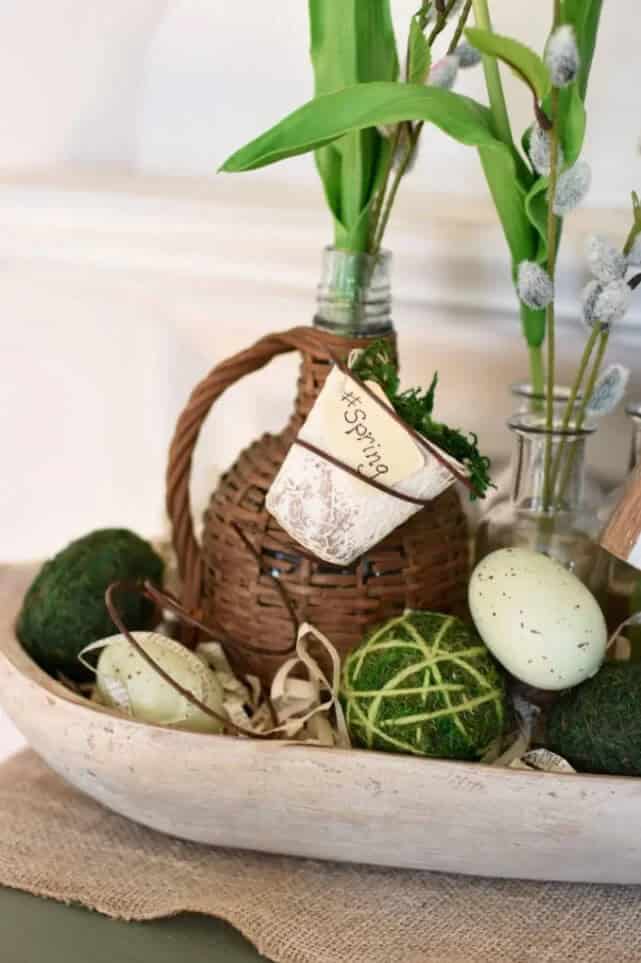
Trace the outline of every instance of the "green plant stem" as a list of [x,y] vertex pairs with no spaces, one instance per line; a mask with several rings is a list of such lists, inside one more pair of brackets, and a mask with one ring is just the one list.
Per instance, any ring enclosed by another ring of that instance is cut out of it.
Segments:
[[[565,433],[569,428],[582,384],[595,346],[600,333],[599,325],[595,325],[592,329],[590,336],[586,343],[565,409],[561,425],[561,431]],[[564,434],[560,442],[551,470],[550,491],[554,493],[563,461],[563,457],[567,446],[567,441]],[[586,399],[586,391],[582,397]]]
[[[411,124],[407,124],[408,132],[407,151],[397,168],[391,186],[387,189],[394,158],[399,146],[402,124],[397,125],[395,133],[398,135],[392,147],[390,166],[386,170],[376,209],[372,217],[372,230],[369,254],[376,256],[380,250],[384,235],[401,181],[414,156],[424,126],[423,122],[418,122],[413,129]],[[447,55],[452,54],[458,45],[460,40],[472,7],[472,0],[466,0],[458,21],[457,26],[448,46]],[[451,0],[444,13],[439,17],[428,41],[430,48],[434,41],[447,24],[447,20],[456,0]]]
[[[554,422],[554,397],[556,358],[555,346],[555,305],[554,297],[548,306],[546,314],[547,374],[546,415],[546,439],[544,465],[544,509],[549,510],[552,496],[551,481],[552,433]],[[557,236],[558,220],[554,208],[558,179],[559,141],[558,119],[559,113],[559,89],[553,87],[550,107],[552,126],[550,133],[550,170],[548,192],[548,207],[547,230],[548,258],[547,266],[549,276],[554,284],[557,253]]]
[[[515,150],[508,110],[498,62],[495,57],[483,56],[483,66],[490,107],[495,133],[505,144]],[[536,393],[543,395],[545,391],[545,386],[543,366],[543,354],[541,345],[529,345],[530,379]],[[477,27],[489,31],[493,30],[492,23],[487,0],[471,0]]]
[[[587,406],[592,396],[603,362],[609,339],[609,328],[600,330],[597,324],[594,329],[599,331],[600,337],[595,359],[586,387],[584,395],[577,411],[575,427],[578,432],[584,425]],[[558,495],[558,502],[562,501],[570,479],[576,450],[574,447],[566,460],[559,486]]]
[[448,47],[448,55],[453,54],[460,42],[468,19],[472,8],[472,0],[467,0],[463,7],[455,30]]
[[[530,373],[532,388],[535,395],[542,397],[545,391],[545,377],[542,352],[540,346],[529,346]],[[538,401],[534,404],[542,407],[542,402]]]
[[428,38],[428,44],[431,48],[437,38],[447,26],[449,16],[457,0],[449,0],[449,2],[442,13],[437,16],[436,22],[434,27]]
[[[600,339],[597,357],[582,397],[582,401],[576,413],[576,427],[580,429],[599,374],[610,334],[597,323],[592,326],[591,334],[586,343],[575,379],[565,409],[561,427],[564,432],[569,428],[579,392],[598,339]],[[633,223],[622,252],[627,255],[631,250],[636,238],[641,231],[641,208],[637,196],[633,192]],[[567,444],[566,438],[562,437],[551,472],[551,492],[555,491],[563,462],[563,458]],[[566,465],[558,498],[562,497],[568,482],[571,465],[568,469]]]
[[409,124],[408,143],[407,149],[397,168],[382,211],[371,248],[371,254],[376,256],[379,252],[400,183],[413,157],[423,124],[418,124],[413,130]]
[[389,151],[381,181],[381,186],[372,206],[370,226],[370,236],[369,253],[374,255],[379,252],[375,244],[378,224],[380,218],[384,200],[398,147],[400,142],[402,125],[398,124],[395,128],[390,143]]
[[[513,140],[506,100],[502,84],[498,63],[495,58],[484,55],[482,59],[486,83],[496,135],[509,146],[513,146]],[[472,4],[474,12],[476,25],[480,28],[491,31],[492,25],[487,0],[473,0]]]

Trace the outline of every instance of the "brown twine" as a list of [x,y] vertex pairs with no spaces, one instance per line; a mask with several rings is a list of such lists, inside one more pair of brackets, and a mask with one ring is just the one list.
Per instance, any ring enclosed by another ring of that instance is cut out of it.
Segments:
[[[203,631],[211,638],[217,638],[217,634],[199,620],[187,613],[171,593],[167,593],[159,589],[148,580],[141,582],[133,580],[120,580],[109,584],[105,594],[105,601],[110,617],[120,632],[143,660],[169,685],[189,702],[205,714],[222,724],[224,730],[240,735],[256,738],[279,739],[280,733],[262,733],[251,729],[247,729],[233,722],[229,718],[218,713],[183,686],[164,670],[134,637],[125,624],[114,600],[114,594],[118,591],[131,591],[139,593],[162,608],[166,607],[175,613],[180,620]],[[275,719],[275,712],[270,700],[266,697],[271,719]]]
[[423,507],[431,501],[405,494],[394,489],[380,482],[375,479],[366,477],[356,469],[327,452],[304,439],[296,438],[293,443],[308,450],[339,469],[385,494],[391,495],[403,501],[422,507]]
[[[262,567],[262,560],[260,555],[244,532],[237,523],[232,523],[231,527],[240,538],[257,563],[260,572],[267,575],[275,585],[287,610],[292,622],[294,629],[294,639],[296,638],[300,624],[292,602],[285,588],[279,579],[271,573],[265,572]],[[295,650],[296,645],[295,641],[284,649],[276,649],[272,650],[275,655],[288,656]],[[250,647],[251,651],[262,655],[264,652],[264,648],[258,648]],[[246,649],[249,647],[246,644],[234,642],[234,644]]]

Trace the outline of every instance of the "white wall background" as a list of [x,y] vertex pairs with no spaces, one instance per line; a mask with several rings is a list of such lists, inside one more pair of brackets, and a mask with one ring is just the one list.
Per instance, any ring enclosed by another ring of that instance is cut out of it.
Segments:
[[[216,178],[212,174],[225,155],[311,95],[305,0],[226,2],[218,0],[0,0],[0,332],[1,558],[27,558],[53,552],[70,538],[100,524],[125,524],[151,534],[163,529],[162,474],[171,428],[191,386],[215,363],[267,331],[310,319],[321,246],[329,240],[329,228],[312,162],[308,157],[252,175]],[[396,310],[407,382],[427,380],[436,366],[442,373],[441,413],[480,432],[491,451],[506,451],[507,383],[523,375],[526,366],[507,277],[507,258],[474,154],[431,131],[419,163],[405,190],[389,237],[396,257]],[[575,299],[581,278],[580,249],[586,232],[596,226],[621,237],[626,228],[628,191],[641,187],[637,74],[638,0],[606,0],[603,27],[593,80],[588,154],[596,172],[590,207],[572,219],[563,256],[561,353],[566,373],[583,336],[575,318]],[[288,360],[238,389],[207,428],[198,459],[196,488],[202,503],[215,475],[254,434],[282,423],[292,399],[294,363]],[[492,0],[497,26],[541,45],[551,4],[524,0]],[[594,451],[599,470],[613,478],[623,471],[627,442],[621,420]],[[635,392],[641,388],[637,333],[629,328],[612,350],[636,364]],[[416,1],[394,0],[400,38]],[[529,120],[529,100],[510,83],[511,95],[524,127]],[[481,72],[465,74],[460,90],[482,96]]]
[[[43,167],[60,164],[108,164],[167,174],[205,175],[212,173],[229,152],[311,96],[312,82],[307,57],[307,5],[304,0],[225,2],[215,0],[69,0],[0,0],[0,19],[3,53],[0,63],[0,159],[2,167]],[[592,89],[588,153],[596,171],[592,202],[615,207],[641,173],[638,149],[641,121],[638,110],[638,33],[641,17],[637,0],[606,0]],[[415,180],[423,190],[483,195],[485,191],[474,153],[464,151],[434,131]],[[491,4],[496,27],[541,48],[549,21],[551,1],[493,0]],[[281,183],[293,178],[316,186],[315,172],[308,159],[302,158],[251,176]],[[417,0],[392,0],[401,51],[409,18]],[[507,80],[524,126],[529,122],[529,96],[514,82]],[[482,97],[481,71],[465,73],[458,89]]]

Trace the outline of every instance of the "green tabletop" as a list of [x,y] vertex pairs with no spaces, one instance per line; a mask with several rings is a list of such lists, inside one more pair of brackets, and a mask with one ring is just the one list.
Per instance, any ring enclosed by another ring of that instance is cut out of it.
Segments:
[[199,915],[185,914],[174,918],[145,923],[127,923],[110,919],[75,906],[68,906],[28,895],[14,890],[0,888],[0,960],[4,963],[126,963],[254,963],[265,960],[236,930],[221,921]]

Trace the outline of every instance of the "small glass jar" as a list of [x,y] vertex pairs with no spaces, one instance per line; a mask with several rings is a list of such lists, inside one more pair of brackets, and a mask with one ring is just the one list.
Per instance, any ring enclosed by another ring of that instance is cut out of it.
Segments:
[[[515,451],[512,463],[511,497],[493,504],[480,522],[476,540],[477,561],[496,549],[508,547],[523,547],[544,553],[555,559],[593,588],[597,551],[598,522],[593,506],[585,497],[585,458],[587,441],[597,428],[592,422],[578,428],[573,424],[563,430],[560,417],[556,416],[551,433],[547,430],[543,414],[524,412],[513,416],[507,423],[515,439]],[[555,482],[550,492],[546,491],[544,470],[548,445]]]
[[[522,414],[545,415],[546,395],[538,393],[529,382],[523,381],[510,384],[510,396],[512,400],[512,411],[515,415]],[[512,459],[500,468],[493,479],[495,487],[481,504],[481,511],[495,509],[497,505],[505,503],[510,504],[512,494],[514,467]],[[597,511],[604,498],[603,488],[588,466],[585,466],[583,500]],[[554,419],[562,420],[572,390],[568,386],[555,384],[553,398]],[[581,395],[577,395],[577,402],[581,400]]]

